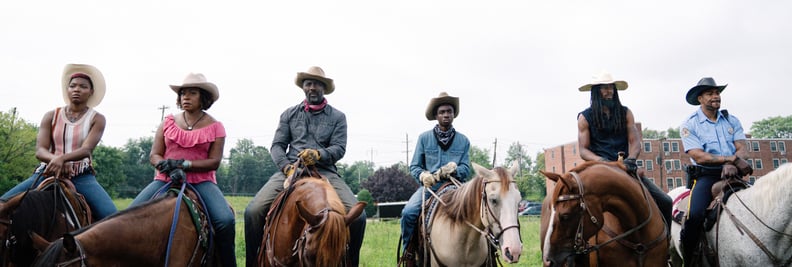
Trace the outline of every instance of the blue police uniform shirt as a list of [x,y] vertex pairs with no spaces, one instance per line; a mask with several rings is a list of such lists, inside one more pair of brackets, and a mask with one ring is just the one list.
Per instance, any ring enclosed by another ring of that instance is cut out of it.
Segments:
[[[687,152],[692,149],[701,149],[705,152],[718,156],[730,156],[736,153],[735,141],[740,141],[746,139],[741,123],[736,116],[731,115],[726,118],[720,111],[715,122],[708,119],[701,109],[699,108],[684,121],[680,128],[680,132],[685,152]],[[699,165],[694,161],[691,157],[691,162],[695,165]]]

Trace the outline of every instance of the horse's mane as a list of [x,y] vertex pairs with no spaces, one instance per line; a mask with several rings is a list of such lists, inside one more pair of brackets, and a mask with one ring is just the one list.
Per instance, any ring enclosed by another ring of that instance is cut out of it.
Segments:
[[46,238],[50,235],[53,227],[55,228],[56,212],[63,212],[64,208],[63,204],[57,199],[54,191],[29,191],[20,204],[14,211],[11,216],[13,223],[10,227],[10,231],[16,238],[16,247],[19,248],[12,256],[19,263],[29,264],[35,256],[35,251],[32,247],[32,240],[28,232],[36,232]]
[[[438,211],[446,215],[451,221],[459,223],[467,221],[475,220],[479,214],[480,210],[481,193],[484,186],[483,180],[487,179],[478,174],[474,179],[464,184],[457,190],[445,194],[439,197],[448,205],[443,209],[438,209]],[[500,166],[493,169],[500,180],[502,192],[508,191],[510,184],[506,170]],[[471,205],[468,201],[474,201],[476,205]]]
[[[347,227],[345,222],[345,218],[342,214],[335,212],[328,212],[327,219],[322,226],[317,229],[313,236],[316,240],[319,250],[316,254],[316,260],[317,266],[332,266],[337,260],[342,258],[345,251],[346,244],[349,238],[349,234],[338,234],[332,235],[326,233],[345,233]],[[342,203],[335,190],[328,182],[322,180],[304,179],[306,182],[312,182],[317,184],[324,189],[326,199],[332,210],[339,211],[346,211]]]
[[[755,182],[754,186],[745,192],[750,192],[756,196],[752,201],[758,202],[758,205],[751,208],[761,217],[762,214],[768,214],[776,211],[779,205],[790,202],[788,198],[792,197],[789,192],[790,180],[792,176],[792,164],[788,163],[780,166],[775,170],[763,176]],[[730,202],[735,200],[732,197]],[[789,207],[784,207],[785,209]]]
[[60,255],[60,251],[64,249],[63,243],[63,239],[60,238],[50,244],[47,248],[38,258],[32,265],[34,267],[50,267],[55,265],[58,260]]

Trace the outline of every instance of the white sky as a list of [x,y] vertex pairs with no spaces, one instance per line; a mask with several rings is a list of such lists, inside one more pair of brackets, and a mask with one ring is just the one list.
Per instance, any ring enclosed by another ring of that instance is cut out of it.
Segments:
[[577,92],[578,87],[590,81],[592,75],[604,69],[631,86],[620,94],[623,103],[631,108],[643,127],[661,131],[676,126],[696,108],[685,103],[684,95],[702,76],[712,76],[720,84],[728,83],[722,103],[750,129],[751,123],[768,117],[790,115],[789,100],[792,93],[784,88],[792,71],[792,2],[786,1],[602,1],[174,1],[150,0],[124,1],[5,1],[0,7],[0,76],[6,89],[0,90],[0,110],[7,111],[16,106],[23,119],[38,124],[44,113],[62,104],[60,81],[63,66],[69,62],[97,65],[107,80],[108,92],[97,109],[109,119],[102,144],[120,147],[128,140],[152,135],[160,120],[162,104],[170,107],[165,113],[176,113],[175,95],[167,85],[180,83],[188,72],[202,72],[220,88],[221,98],[208,112],[223,122],[228,133],[226,151],[243,137],[269,149],[280,112],[305,98],[293,81],[296,73],[318,64],[336,83],[336,91],[327,97],[330,104],[346,113],[350,130],[345,163],[372,159],[380,167],[406,160],[405,149],[414,150],[416,136],[435,125],[423,117],[428,100],[443,91],[460,98],[460,114],[453,125],[477,147],[491,149],[498,138],[498,162],[502,164],[508,145],[519,141],[533,156],[542,149],[576,140],[576,114],[589,105],[589,94]]

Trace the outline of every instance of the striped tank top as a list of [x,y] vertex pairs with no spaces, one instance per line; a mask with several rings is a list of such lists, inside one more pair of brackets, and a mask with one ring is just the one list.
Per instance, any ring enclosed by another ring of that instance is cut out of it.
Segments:
[[[69,153],[81,147],[89,134],[93,118],[97,113],[93,108],[89,108],[81,118],[74,122],[69,121],[65,114],[65,107],[56,109],[52,124],[52,141],[50,151],[57,156]],[[75,161],[71,161],[65,162],[64,167],[69,169],[69,178],[71,178],[92,170],[92,163],[91,156]]]

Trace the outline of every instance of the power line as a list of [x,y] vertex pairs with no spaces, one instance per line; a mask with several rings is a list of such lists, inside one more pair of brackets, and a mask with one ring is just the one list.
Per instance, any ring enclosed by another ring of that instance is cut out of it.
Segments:
[[169,107],[164,105],[161,105],[163,106],[156,108],[161,110],[161,121],[165,120],[164,119],[164,115],[165,109],[169,109]]

